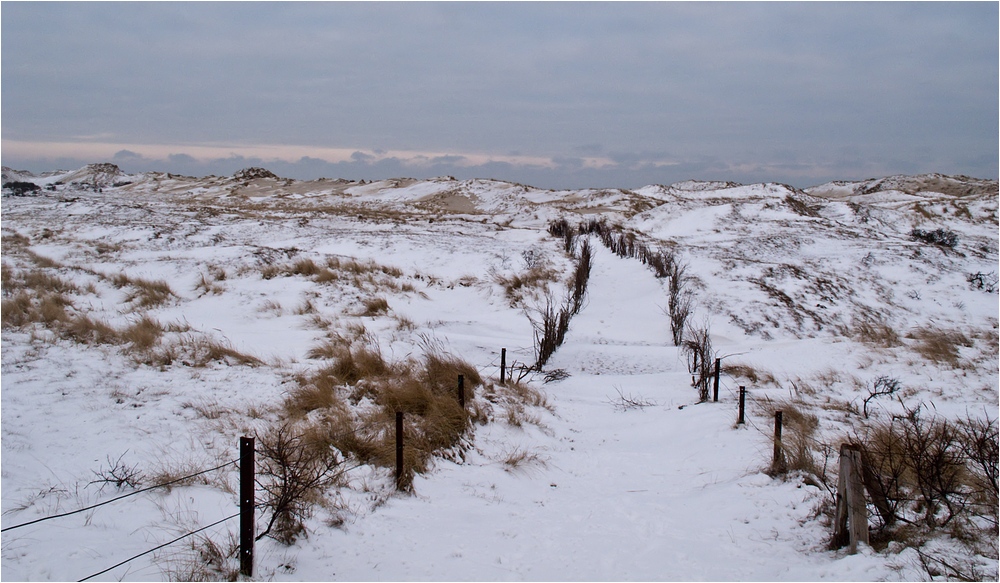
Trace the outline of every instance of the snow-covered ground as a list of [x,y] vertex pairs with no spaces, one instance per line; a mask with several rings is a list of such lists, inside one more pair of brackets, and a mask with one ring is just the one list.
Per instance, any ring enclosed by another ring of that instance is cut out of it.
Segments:
[[[131,489],[93,482],[117,464],[153,477],[193,473],[237,458],[237,438],[275,423],[297,376],[324,365],[308,352],[336,334],[362,336],[394,362],[419,353],[430,339],[496,382],[501,347],[510,362],[533,363],[535,342],[528,316],[543,305],[545,288],[560,298],[573,263],[546,226],[562,216],[574,224],[600,216],[631,231],[649,245],[670,247],[687,265],[696,304],[690,323],[707,328],[725,365],[754,369],[760,381],[723,375],[720,403],[699,403],[684,356],[671,343],[666,282],[636,260],[620,258],[597,243],[587,299],[545,371],[562,369],[570,376],[546,384],[541,373],[526,377],[548,400],[511,424],[501,416],[475,429],[463,461],[435,460],[432,471],[416,476],[413,494],[394,494],[390,470],[362,465],[307,522],[308,535],[289,547],[267,538],[257,543],[255,579],[295,580],[920,580],[929,577],[913,549],[830,551],[829,492],[798,473],[771,479],[770,399],[792,402],[819,418],[815,438],[836,448],[860,422],[857,412],[872,380],[885,374],[901,381],[903,399],[874,401],[876,418],[922,402],[947,418],[998,416],[998,295],[969,285],[968,274],[997,275],[997,183],[930,176],[823,185],[803,192],[778,184],[684,183],[640,189],[551,192],[496,181],[403,180],[368,183],[118,174],[103,167],[39,177],[40,195],[2,198],[4,302],[38,272],[64,280],[65,310],[123,330],[147,315],[167,328],[155,346],[179,345],[173,361],[146,359],[130,343],[82,342],[54,332],[55,324],[4,325],[2,340],[2,524],[4,528],[107,500]],[[76,580],[237,512],[236,471],[230,465],[196,484],[157,490],[74,515],[2,533],[2,577],[12,580]],[[187,538],[101,575],[96,580],[183,578],[198,559]],[[995,544],[978,556],[943,534],[928,542],[996,577]],[[968,341],[936,361],[920,350],[923,329],[959,333]],[[363,266],[329,281],[288,270],[302,260]],[[911,229],[955,231],[961,240],[953,251],[912,239]],[[509,293],[503,283],[534,268],[554,274],[550,281]],[[166,281],[172,296],[143,306],[140,282]],[[233,519],[203,532],[224,547],[238,526]],[[749,386],[748,424],[736,426],[738,385]],[[862,338],[865,327],[896,331],[899,340],[883,344]],[[208,360],[196,347],[212,343],[236,352]],[[389,309],[365,316],[366,299],[384,297]]]

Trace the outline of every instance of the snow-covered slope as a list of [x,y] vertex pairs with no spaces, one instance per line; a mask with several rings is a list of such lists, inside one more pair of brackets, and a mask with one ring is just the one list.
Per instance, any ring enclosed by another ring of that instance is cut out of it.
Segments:
[[[4,168],[4,178],[54,186],[31,197],[3,197],[2,506],[4,528],[104,501],[131,488],[106,482],[112,469],[135,469],[148,485],[234,460],[238,437],[276,426],[288,413],[283,401],[331,361],[322,348],[347,339],[399,362],[434,347],[470,362],[496,391],[501,347],[509,363],[533,363],[536,320],[548,294],[560,302],[574,261],[547,229],[552,220],[604,220],[652,249],[669,249],[686,268],[694,305],[690,326],[705,327],[724,366],[720,403],[699,403],[684,353],[672,344],[667,308],[670,284],[637,261],[619,257],[591,237],[596,254],[586,301],[546,369],[523,377],[531,391],[520,402],[474,397],[490,421],[474,427],[463,454],[440,456],[407,495],[394,493],[391,470],[368,463],[353,469],[306,523],[307,534],[289,547],[267,537],[256,544],[256,577],[279,580],[655,580],[917,580],[929,577],[916,548],[986,577],[996,578],[996,542],[963,543],[952,531],[930,533],[917,544],[863,549],[857,556],[828,550],[830,494],[809,471],[770,478],[772,410],[783,406],[813,418],[814,459],[836,473],[835,450],[865,422],[860,410],[874,379],[885,375],[901,382],[900,398],[867,403],[873,423],[921,403],[946,419],[998,416],[998,182],[933,175],[824,185],[800,191],[785,185],[695,182],[630,189],[551,191],[493,180],[295,181],[252,169],[230,177],[185,177],[160,173],[126,175],[105,165],[38,177]],[[236,472],[229,466],[200,481],[154,491],[86,512],[2,533],[4,578],[76,580],[236,512]],[[204,535],[223,548],[237,524],[232,520],[103,574],[98,580],[215,577]],[[959,237],[955,247],[930,244],[912,234],[944,229]],[[735,426],[739,385],[751,388],[747,425]],[[139,335],[144,318],[160,324],[152,339]],[[951,341],[931,352],[931,337]],[[371,406],[363,397],[344,408]]]

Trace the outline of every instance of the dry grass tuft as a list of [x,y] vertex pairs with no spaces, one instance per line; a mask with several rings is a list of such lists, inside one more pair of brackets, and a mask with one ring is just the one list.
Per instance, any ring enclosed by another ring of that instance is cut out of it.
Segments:
[[955,366],[959,365],[959,347],[972,347],[973,341],[963,333],[957,330],[947,330],[924,327],[915,330],[906,335],[910,338],[919,342],[912,348],[926,359],[939,363],[945,363]]
[[860,341],[885,347],[893,347],[901,344],[899,334],[880,318],[869,315],[857,317],[852,320],[852,324],[849,333]]
[[147,350],[153,347],[164,333],[165,329],[160,323],[145,315],[138,320],[129,325],[121,331],[120,336],[123,341],[130,344],[133,349],[141,351]]
[[62,331],[64,336],[74,340],[78,342],[88,344],[92,343],[101,344],[118,344],[121,340],[121,336],[117,330],[105,322],[92,319],[88,316],[84,315],[79,315],[68,322]]
[[782,426],[781,449],[784,457],[768,469],[771,475],[782,474],[789,471],[799,471],[818,476],[825,482],[824,471],[816,464],[816,448],[819,444],[814,438],[819,425],[818,417],[804,411],[801,404],[791,401],[766,399],[756,402],[760,413],[773,420],[776,411],[782,411]]
[[172,297],[176,297],[167,282],[160,280],[150,280],[138,277],[130,277],[122,272],[110,278],[111,283],[119,288],[129,287],[133,288],[127,293],[125,303],[134,303],[136,308],[148,309],[157,307],[169,301]]
[[134,356],[137,363],[155,366],[164,367],[179,363],[185,366],[198,367],[206,367],[211,363],[216,362],[232,366],[240,365],[247,366],[258,366],[264,364],[258,357],[235,350],[228,342],[221,342],[208,338],[186,335],[174,341],[159,345],[149,350],[142,351]]
[[288,269],[288,273],[295,275],[312,276],[319,273],[320,269],[312,259],[307,258],[303,258],[298,260]]
[[764,385],[769,384],[777,386],[777,380],[770,371],[758,369],[751,365],[740,363],[731,363],[722,366],[720,371],[737,379],[745,379],[754,385]]
[[[472,422],[485,420],[484,408],[471,403],[483,381],[474,366],[445,352],[432,342],[426,342],[424,358],[395,363],[388,362],[376,346],[353,345],[342,339],[329,342],[314,352],[315,356],[327,358],[329,362],[314,373],[297,377],[297,385],[286,397],[283,408],[285,417],[306,421],[311,440],[319,440],[364,462],[390,467],[395,464],[394,433],[396,412],[404,413],[406,421],[406,449],[404,456],[408,482],[414,473],[426,471],[434,454],[461,457],[469,444],[464,435]],[[464,378],[467,407],[464,411],[458,401],[457,383],[460,373]]]
[[363,302],[364,310],[358,315],[364,317],[374,317],[385,313],[390,309],[387,300],[383,297],[376,297],[364,300]]
[[524,471],[533,466],[545,467],[547,465],[545,460],[537,454],[525,448],[515,446],[500,453],[500,460],[504,466],[505,471],[511,472]]
[[509,276],[505,276],[498,273],[493,275],[494,282],[503,287],[505,295],[509,301],[512,307],[523,302],[525,298],[535,296],[546,288],[548,283],[558,281],[558,272],[547,265],[542,263],[538,263],[522,273]]

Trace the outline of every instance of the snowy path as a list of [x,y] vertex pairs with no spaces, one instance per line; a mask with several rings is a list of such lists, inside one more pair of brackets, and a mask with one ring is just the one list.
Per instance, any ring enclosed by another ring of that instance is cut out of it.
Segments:
[[[696,401],[686,370],[667,343],[666,319],[655,302],[660,283],[637,262],[620,260],[600,248],[596,257],[588,307],[574,320],[565,345],[555,354],[550,367],[567,369],[573,376],[546,388],[557,415],[543,420],[549,431],[513,430],[498,426],[477,429],[478,452],[463,465],[441,462],[437,471],[415,482],[417,496],[391,499],[388,504],[341,531],[318,533],[303,543],[297,562],[311,568],[275,577],[279,579],[414,580],[813,580],[824,577],[870,579],[891,576],[862,555],[840,559],[833,570],[833,555],[820,550],[828,534],[814,521],[806,521],[819,491],[792,483],[776,483],[756,470],[767,463],[768,442],[755,430],[733,430],[735,415],[733,402],[680,407]],[[498,458],[515,449],[533,451],[547,462],[506,472]],[[658,403],[643,410],[615,411],[610,401],[616,385],[625,393]],[[382,536],[389,532],[409,532],[408,537]]]

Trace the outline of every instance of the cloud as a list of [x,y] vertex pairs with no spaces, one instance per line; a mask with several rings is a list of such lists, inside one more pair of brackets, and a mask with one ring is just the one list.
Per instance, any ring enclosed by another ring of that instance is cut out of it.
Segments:
[[[3,139],[62,141],[116,139],[122,144],[167,143],[199,160],[220,157],[197,150],[197,144],[254,144],[264,136],[274,144],[305,144],[346,153],[256,154],[264,160],[309,157],[375,164],[391,155],[405,168],[417,163],[407,152],[427,152],[432,164],[460,163],[434,157],[463,154],[466,166],[484,166],[490,158],[467,153],[488,152],[563,161],[566,173],[576,157],[593,166],[596,157],[633,168],[664,160],[656,154],[669,150],[679,165],[715,154],[735,168],[747,167],[746,150],[770,152],[779,147],[806,157],[804,164],[830,165],[843,145],[922,169],[996,174],[998,58],[995,3],[704,4],[700,3],[557,4],[380,4],[102,3],[4,3],[1,42],[6,65],[3,69]],[[796,161],[759,154],[751,162],[764,169]],[[162,161],[168,154],[129,147],[129,151]]]
[[450,165],[459,164],[466,161],[466,157],[457,155],[446,155],[444,156],[439,156],[435,157],[430,160],[431,163],[437,165]]
[[122,149],[115,153],[112,158],[113,161],[117,162],[134,161],[143,159],[142,155],[132,151],[126,149]]
[[573,157],[553,157],[552,162],[558,166],[562,167],[581,168],[584,166],[585,161],[583,158]]
[[172,154],[168,155],[168,161],[173,164],[198,164],[197,160],[193,157],[187,154],[181,153],[176,154]]
[[368,163],[376,159],[375,156],[370,155],[360,151],[356,151],[351,154],[351,159],[357,162]]

